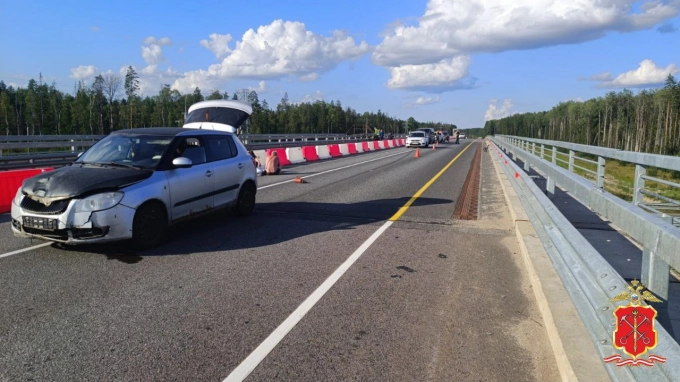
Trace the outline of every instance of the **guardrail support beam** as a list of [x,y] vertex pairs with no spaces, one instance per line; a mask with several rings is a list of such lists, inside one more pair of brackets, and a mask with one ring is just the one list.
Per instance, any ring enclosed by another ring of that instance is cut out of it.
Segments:
[[575,154],[573,150],[569,150],[569,155],[568,170],[569,172],[573,172],[574,170],[574,156]]
[[636,206],[643,203],[644,194],[640,191],[643,190],[645,186],[645,180],[642,176],[646,174],[646,167],[637,163],[635,169],[634,181],[633,200],[633,204]]
[[543,161],[545,158],[544,159],[545,152],[545,146],[546,145],[542,144],[540,146],[540,157]]
[[597,185],[599,188],[604,190],[605,168],[605,158],[601,156],[598,156],[597,175]]
[[552,153],[551,162],[554,164],[556,164],[557,158],[557,149],[554,145],[552,148]]
[[642,271],[641,281],[646,287],[664,300],[668,300],[668,296],[670,273],[670,266],[657,255],[646,248],[643,248]]

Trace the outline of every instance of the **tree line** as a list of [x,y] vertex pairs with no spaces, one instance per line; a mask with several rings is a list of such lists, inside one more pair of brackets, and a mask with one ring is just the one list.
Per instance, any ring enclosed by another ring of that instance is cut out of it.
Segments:
[[609,92],[604,96],[581,102],[574,101],[562,102],[548,111],[517,114],[500,119],[487,121],[484,127],[484,134],[503,134],[600,146],[630,151],[670,155],[680,155],[680,85],[670,73],[662,88],[642,90],[636,94],[627,89],[617,92]]
[[98,75],[91,84],[81,81],[76,83],[72,94],[59,91],[54,83],[46,84],[41,73],[37,81],[31,78],[26,88],[8,86],[0,80],[0,134],[11,135],[59,135],[82,134],[102,135],[121,129],[143,127],[179,127],[183,125],[186,111],[192,104],[205,100],[223,99],[242,100],[252,103],[253,113],[242,131],[254,134],[302,134],[306,133],[373,134],[374,129],[381,129],[387,133],[403,133],[422,127],[452,130],[456,125],[430,121],[420,122],[411,117],[405,120],[390,116],[382,111],[360,113],[349,107],[344,107],[339,100],[328,102],[323,101],[292,103],[286,94],[275,107],[271,108],[266,100],[261,101],[255,91],[236,91],[230,96],[226,91],[214,90],[205,97],[197,86],[192,93],[183,94],[164,83],[157,94],[152,96],[140,96],[139,78],[134,68],[129,66],[124,77],[110,73]]

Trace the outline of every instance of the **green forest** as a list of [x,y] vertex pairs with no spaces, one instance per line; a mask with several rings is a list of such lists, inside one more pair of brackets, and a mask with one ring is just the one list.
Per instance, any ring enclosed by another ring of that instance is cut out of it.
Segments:
[[192,104],[205,100],[220,99],[245,100],[253,105],[253,113],[242,131],[253,134],[306,134],[321,133],[350,134],[371,134],[377,127],[388,133],[402,133],[422,127],[452,130],[456,125],[429,121],[419,122],[412,117],[407,120],[401,120],[381,112],[359,112],[349,107],[343,107],[340,101],[305,103],[291,103],[286,93],[275,107],[270,106],[266,100],[260,100],[256,91],[236,91],[232,94],[214,90],[205,97],[198,87],[191,94],[182,94],[167,84],[162,86],[157,95],[143,97],[139,95],[139,78],[134,68],[128,67],[125,77],[109,73],[97,76],[90,85],[82,81],[74,86],[73,94],[60,92],[55,86],[44,83],[42,75],[29,81],[27,88],[13,88],[0,81],[0,130],[6,135],[54,135],[87,134],[100,135],[121,129],[143,127],[177,127],[183,125],[185,112]]
[[500,119],[487,121],[484,127],[484,134],[501,134],[594,145],[630,151],[672,155],[680,155],[680,84],[669,74],[662,88],[641,90],[635,95],[631,90],[625,89],[619,92],[609,92],[604,96],[581,102],[572,101],[560,103],[549,111],[517,114]]

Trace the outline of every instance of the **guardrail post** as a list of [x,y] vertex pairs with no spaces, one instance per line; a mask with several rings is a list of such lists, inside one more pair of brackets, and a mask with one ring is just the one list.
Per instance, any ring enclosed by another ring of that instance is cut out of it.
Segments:
[[645,186],[645,180],[642,176],[646,174],[646,166],[641,165],[637,163],[635,169],[634,181],[633,200],[633,204],[636,206],[643,203],[644,196],[641,191]]
[[540,146],[540,154],[541,160],[544,160],[545,150],[545,146],[546,145],[542,144]]
[[531,144],[531,154],[534,155],[535,155],[536,151],[535,143],[533,141]]
[[670,271],[670,266],[656,254],[646,248],[643,248],[642,271],[641,281],[646,287],[657,295],[665,300],[668,300],[668,295]]
[[554,164],[558,163],[557,162],[557,149],[554,145],[552,148],[552,153],[551,162]]
[[525,159],[524,162],[524,169],[527,173],[530,171],[530,167],[529,160],[527,158],[523,158]]
[[598,156],[597,175],[597,185],[600,189],[604,189],[605,169],[605,158],[600,156]]
[[[74,153],[75,153],[76,149],[75,146],[71,146],[71,152]],[[73,143],[75,141],[72,139],[69,141]]]
[[573,150],[569,150],[569,155],[568,170],[569,172],[573,172],[574,160],[574,152]]

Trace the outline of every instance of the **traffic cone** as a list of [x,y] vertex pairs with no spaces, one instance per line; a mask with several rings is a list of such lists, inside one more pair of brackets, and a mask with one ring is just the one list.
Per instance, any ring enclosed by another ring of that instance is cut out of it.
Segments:
[[418,146],[415,153],[415,156],[413,157],[418,158],[420,157],[420,151]]
[[294,178],[294,182],[297,183],[307,183],[307,181],[302,178],[298,176]]
[[435,149],[436,151],[437,142],[434,142],[436,143],[432,145],[434,151]]

